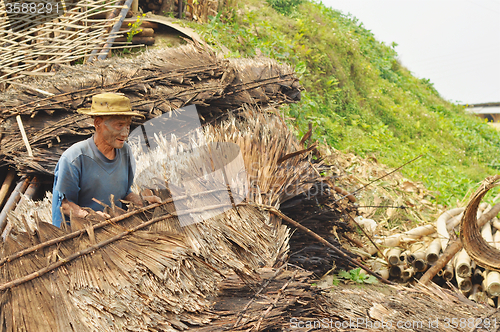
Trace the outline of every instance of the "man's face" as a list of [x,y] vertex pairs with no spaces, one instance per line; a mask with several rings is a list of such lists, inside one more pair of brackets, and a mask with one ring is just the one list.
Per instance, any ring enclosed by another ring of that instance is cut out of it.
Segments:
[[131,116],[109,116],[103,118],[102,123],[98,128],[104,140],[112,147],[117,149],[121,149],[127,139],[130,132]]

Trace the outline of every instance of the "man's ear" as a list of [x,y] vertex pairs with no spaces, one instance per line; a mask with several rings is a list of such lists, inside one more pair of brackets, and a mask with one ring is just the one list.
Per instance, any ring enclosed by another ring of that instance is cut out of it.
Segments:
[[94,119],[94,124],[95,128],[98,128],[100,124],[101,125],[104,121],[104,118],[100,116],[95,116]]

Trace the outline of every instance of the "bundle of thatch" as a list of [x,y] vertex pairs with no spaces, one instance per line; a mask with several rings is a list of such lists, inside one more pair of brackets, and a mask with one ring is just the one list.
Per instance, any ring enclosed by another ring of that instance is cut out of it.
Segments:
[[[10,87],[6,92],[0,94],[0,121],[1,139],[0,160],[2,165],[11,164],[23,173],[40,173],[51,174],[62,151],[72,144],[89,136],[92,131],[92,123],[87,117],[76,113],[77,108],[89,107],[92,95],[103,92],[123,92],[130,98],[133,108],[142,112],[148,120],[162,114],[195,103],[203,120],[208,122],[230,109],[238,108],[243,104],[274,105],[297,100],[300,96],[300,87],[292,69],[266,58],[251,59],[223,59],[207,49],[192,45],[177,48],[152,51],[133,59],[114,58],[93,64],[62,68],[51,78],[27,78]],[[27,148],[15,115],[20,115],[29,145],[33,151],[33,158],[26,155]]]

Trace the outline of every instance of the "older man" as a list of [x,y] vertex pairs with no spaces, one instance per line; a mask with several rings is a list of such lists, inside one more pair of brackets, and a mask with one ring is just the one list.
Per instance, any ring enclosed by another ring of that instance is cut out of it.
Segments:
[[[110,217],[103,213],[103,206],[93,200],[94,198],[110,206],[110,195],[114,196],[115,204],[121,208],[122,204],[119,199],[130,201],[137,205],[142,206],[141,197],[130,190],[134,179],[135,163],[130,146],[126,143],[130,130],[132,116],[144,117],[138,112],[132,111],[129,99],[121,94],[107,93],[93,95],[91,109],[79,109],[78,112],[92,116],[94,120],[95,134],[86,140],[76,143],[63,153],[55,168],[55,176],[53,188],[52,215],[53,224],[60,227],[62,220],[62,213],[67,216],[71,214],[85,219],[89,212],[82,207],[88,207],[105,217]],[[159,198],[155,196],[145,196],[144,198],[150,202],[158,202]]]

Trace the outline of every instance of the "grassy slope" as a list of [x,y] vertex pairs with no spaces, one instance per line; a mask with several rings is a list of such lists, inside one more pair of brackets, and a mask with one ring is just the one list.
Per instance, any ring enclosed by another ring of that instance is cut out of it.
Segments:
[[350,151],[361,156],[371,155],[390,167],[398,166],[421,154],[425,155],[420,160],[404,168],[403,173],[410,178],[423,181],[428,188],[434,191],[438,202],[453,205],[464,198],[468,190],[487,176],[494,174],[495,170],[487,165],[496,164],[500,143],[500,135],[477,118],[467,115],[461,107],[443,100],[428,80],[414,78],[397,60],[395,49],[375,40],[373,34],[354,19],[317,3],[305,2],[287,15],[280,14],[261,0],[234,3],[229,10],[205,25],[191,24],[215,48],[227,47],[230,51],[229,56],[255,56],[259,51],[263,54],[295,66],[305,90],[301,102],[286,109],[288,116],[294,118],[293,124],[300,136],[307,130],[307,123],[312,122],[316,129],[313,137],[343,151]]

